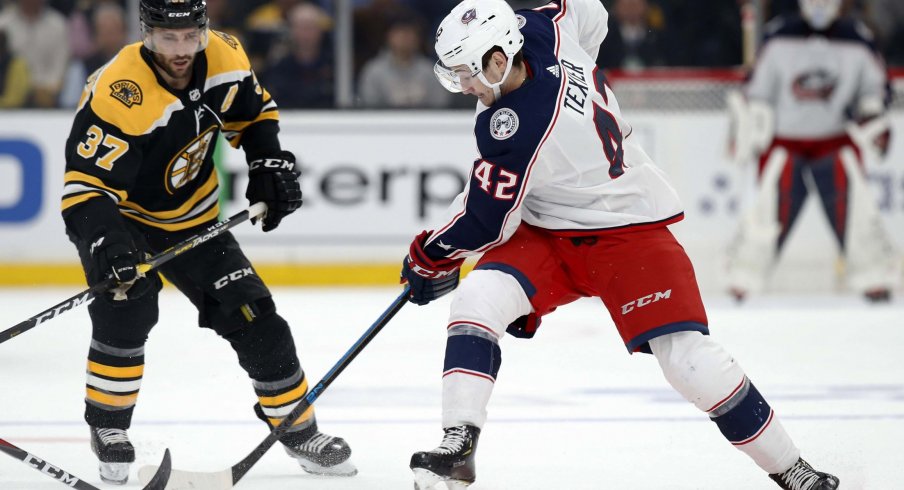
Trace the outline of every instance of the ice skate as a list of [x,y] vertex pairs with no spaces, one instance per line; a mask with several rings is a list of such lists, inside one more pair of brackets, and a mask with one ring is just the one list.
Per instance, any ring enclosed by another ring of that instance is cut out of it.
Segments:
[[885,288],[875,288],[864,292],[864,298],[871,303],[878,304],[885,303],[889,303],[891,300],[891,293],[889,289]]
[[357,469],[349,460],[351,453],[350,446],[341,438],[328,435],[320,432],[314,427],[294,433],[289,433],[281,437],[281,441],[287,454],[295,458],[305,471],[312,474],[332,476],[353,476],[357,473]]
[[90,427],[92,452],[97,455],[99,462],[99,472],[101,480],[108,484],[123,485],[128,482],[130,464],[135,461],[135,455],[134,448],[128,438],[126,431],[122,429]]
[[839,479],[832,475],[814,470],[808,463],[800,457],[795,464],[785,472],[778,474],[769,474],[770,478],[774,480],[783,490],[834,490],[839,488]]
[[418,452],[411,457],[410,467],[414,474],[415,490],[433,490],[438,482],[444,482],[448,490],[463,490],[475,481],[476,477],[475,458],[477,444],[480,432],[479,428],[469,425],[444,428],[445,434],[440,446],[430,451]]
[[744,302],[747,296],[747,291],[741,288],[735,287],[730,287],[728,293],[735,300],[736,304],[740,304]]
[[[344,439],[319,432],[316,423],[302,430],[284,433],[279,439],[287,454],[296,459],[304,471],[313,474],[331,476],[353,476],[357,473],[357,469],[349,460],[351,453],[351,449]],[[273,430],[272,426],[259,404],[255,404],[253,408],[257,416]]]

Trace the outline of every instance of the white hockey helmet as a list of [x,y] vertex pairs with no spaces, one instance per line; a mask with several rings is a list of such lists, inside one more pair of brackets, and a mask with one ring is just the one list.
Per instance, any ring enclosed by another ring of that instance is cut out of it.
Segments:
[[[433,69],[439,81],[447,90],[457,93],[463,90],[461,81],[463,77],[476,77],[485,85],[492,88],[497,98],[500,98],[499,87],[511,71],[514,56],[520,51],[524,43],[524,38],[519,29],[519,19],[505,0],[465,0],[460,3],[444,18],[436,32],[435,50],[439,59]],[[489,82],[483,74],[482,57],[495,46],[500,47],[508,58],[507,66],[500,81],[494,84]]]
[[823,30],[830,26],[839,16],[842,4],[842,0],[799,0],[800,11],[803,17],[811,27],[817,30]]

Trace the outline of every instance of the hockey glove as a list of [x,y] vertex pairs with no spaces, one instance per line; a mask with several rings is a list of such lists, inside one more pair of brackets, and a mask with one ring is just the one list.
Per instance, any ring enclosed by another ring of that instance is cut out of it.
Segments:
[[426,253],[423,247],[431,232],[423,230],[412,242],[408,255],[403,261],[400,281],[403,285],[406,281],[410,286],[409,301],[419,305],[424,305],[447,294],[452,291],[458,286],[460,275],[460,267],[465,259],[432,259]]
[[295,157],[290,151],[281,151],[271,158],[260,158],[249,161],[249,181],[245,195],[251,204],[262,202],[266,204],[268,209],[263,219],[263,231],[267,232],[276,229],[282,219],[300,207],[302,203],[302,193],[298,179],[300,174],[295,168]]
[[[90,244],[89,253],[93,262],[93,266],[88,272],[88,279],[91,287],[111,276],[116,279],[117,286],[110,291],[113,295],[113,300],[124,300],[129,298],[128,292],[136,282],[143,277],[138,268],[140,256],[129,234],[121,231],[113,231],[98,236]],[[136,288],[136,292],[145,290],[148,288]]]

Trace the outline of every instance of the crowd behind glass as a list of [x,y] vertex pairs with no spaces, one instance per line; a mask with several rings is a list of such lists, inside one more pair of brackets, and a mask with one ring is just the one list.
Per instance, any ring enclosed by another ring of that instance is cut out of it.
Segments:
[[[0,108],[70,108],[76,106],[86,78],[110,59],[124,45],[131,41],[127,0],[0,0]],[[206,0],[211,27],[240,38],[259,78],[282,108],[326,109],[335,107],[334,0]],[[353,62],[356,108],[426,108],[473,107],[473,100],[446,92],[433,78],[432,34],[444,15],[459,0],[350,0],[353,8]],[[601,68],[635,70],[650,67],[736,67],[742,65],[741,6],[748,0],[602,0],[610,13],[610,31],[597,62]],[[845,0],[845,14],[861,19],[873,32],[878,47],[889,66],[904,66],[904,0]],[[797,0],[762,0],[764,19],[797,12]],[[509,1],[515,9],[541,6],[545,1]]]

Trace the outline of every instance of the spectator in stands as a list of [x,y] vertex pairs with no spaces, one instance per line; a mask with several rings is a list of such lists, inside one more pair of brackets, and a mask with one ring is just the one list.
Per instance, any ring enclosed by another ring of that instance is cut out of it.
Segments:
[[904,65],[904,3],[900,0],[866,0],[866,19],[875,29],[882,50],[887,62],[891,65],[900,66]]
[[363,68],[359,83],[360,106],[371,108],[441,108],[448,107],[451,93],[435,82],[433,70],[433,61],[425,56],[421,48],[423,44],[421,19],[411,16],[405,16],[392,20],[388,29],[384,48],[379,56],[367,62]]
[[234,2],[227,0],[206,0],[208,17],[210,28],[229,34],[245,43],[244,34],[240,27],[236,21]]
[[671,0],[662,3],[664,17],[667,21],[666,29],[670,40],[668,58],[674,65],[685,66],[713,67],[724,66],[739,66],[742,62],[742,42],[740,12],[740,6],[745,0]]
[[254,69],[260,71],[266,64],[274,59],[270,52],[278,42],[285,37],[290,29],[289,22],[290,13],[299,4],[301,0],[273,0],[253,10],[248,17],[245,26],[244,46]]
[[293,8],[289,14],[290,40],[289,48],[290,52],[268,67],[262,74],[263,85],[267,88],[280,108],[334,108],[334,68],[331,44],[327,41],[326,30],[331,20],[321,8],[309,3],[303,3]]
[[666,55],[667,47],[661,25],[653,25],[651,18],[661,19],[661,12],[655,16],[647,0],[616,0],[612,10],[613,14],[609,22],[610,32],[603,42],[596,64],[602,68],[617,68],[636,69],[652,66],[669,65]]
[[8,48],[6,31],[0,27],[0,108],[19,108],[24,107],[28,93],[29,77],[27,65],[25,60],[12,54]]
[[26,60],[32,80],[31,106],[44,108],[55,107],[62,84],[69,56],[65,18],[61,14],[45,5],[45,0],[18,0],[7,5],[0,14],[0,28],[6,28],[10,50],[15,55]]
[[75,107],[80,99],[82,90],[88,77],[112,58],[127,42],[127,28],[124,9],[117,4],[111,2],[99,4],[93,11],[91,24],[92,28],[94,50],[92,54],[83,60],[73,60],[67,72],[63,91],[60,96],[60,107]]
[[385,40],[389,24],[393,19],[408,15],[413,15],[410,9],[399,0],[373,0],[368,4],[354,9],[353,20],[354,56],[354,69],[356,74],[360,72],[366,62],[378,55]]

